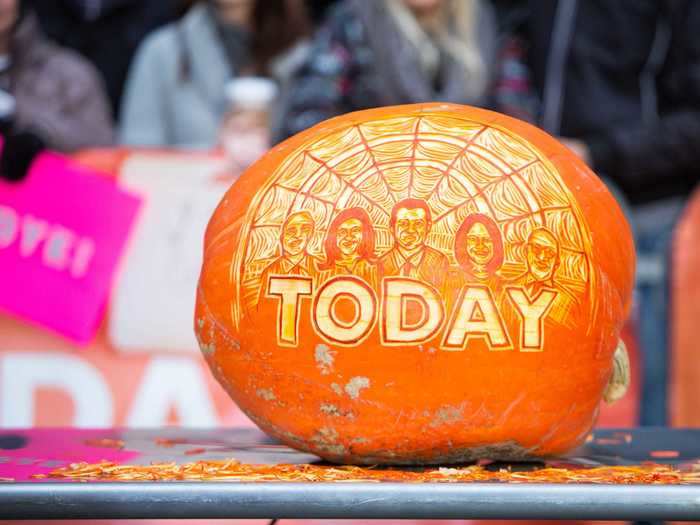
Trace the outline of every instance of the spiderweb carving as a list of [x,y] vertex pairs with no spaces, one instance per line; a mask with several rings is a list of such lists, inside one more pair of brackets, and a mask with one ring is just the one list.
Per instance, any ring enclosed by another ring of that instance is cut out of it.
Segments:
[[392,205],[405,198],[425,199],[431,209],[433,222],[427,244],[443,252],[455,264],[453,245],[456,231],[470,213],[488,214],[497,224],[504,242],[505,260],[500,273],[507,278],[525,272],[525,243],[533,229],[546,226],[560,242],[560,263],[556,271],[556,279],[577,295],[585,294],[591,283],[590,238],[578,206],[552,165],[527,142],[505,130],[456,117],[427,113],[379,120],[354,125],[307,143],[295,151],[278,167],[255,197],[248,211],[238,250],[232,263],[231,279],[237,282],[237,296],[232,303],[232,314],[236,323],[244,311],[255,304],[262,270],[280,254],[280,235],[283,222],[289,214],[303,210],[310,212],[315,221],[315,231],[308,248],[308,252],[324,259],[323,242],[328,226],[340,210],[357,206],[366,209],[373,223],[376,239],[376,254],[380,255],[392,247],[393,240],[389,225]]

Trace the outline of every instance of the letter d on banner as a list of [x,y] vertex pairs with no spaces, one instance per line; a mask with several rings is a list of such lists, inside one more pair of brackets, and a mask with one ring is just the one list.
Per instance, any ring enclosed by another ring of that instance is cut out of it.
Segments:
[[30,427],[35,425],[35,413],[34,396],[37,390],[43,387],[57,388],[69,395],[74,405],[74,418],[70,425],[78,427],[108,427],[114,424],[113,410],[114,402],[111,391],[99,371],[86,360],[73,355],[44,352],[32,352],[22,353],[8,352],[0,356],[0,427]]

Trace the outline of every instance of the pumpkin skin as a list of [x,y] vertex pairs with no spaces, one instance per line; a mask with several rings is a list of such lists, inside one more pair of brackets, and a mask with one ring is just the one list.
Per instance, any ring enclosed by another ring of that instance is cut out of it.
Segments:
[[[328,120],[281,143],[248,169],[226,194],[210,221],[204,244],[204,261],[198,290],[195,327],[202,352],[219,382],[245,413],[266,432],[289,445],[335,462],[359,464],[419,464],[454,463],[485,457],[510,460],[559,455],[581,444],[593,425],[608,381],[621,328],[630,308],[634,269],[634,249],[630,230],[616,202],[599,179],[569,150],[536,127],[496,113],[464,106],[431,103],[365,110]],[[355,266],[341,264],[348,253]]]

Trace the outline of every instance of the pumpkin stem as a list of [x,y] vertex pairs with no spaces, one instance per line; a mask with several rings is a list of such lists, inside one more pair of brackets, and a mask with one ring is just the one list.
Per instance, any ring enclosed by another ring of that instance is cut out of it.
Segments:
[[611,404],[622,398],[626,393],[630,383],[630,363],[626,346],[623,340],[619,339],[618,343],[613,356],[613,372],[603,394],[603,398],[605,402]]

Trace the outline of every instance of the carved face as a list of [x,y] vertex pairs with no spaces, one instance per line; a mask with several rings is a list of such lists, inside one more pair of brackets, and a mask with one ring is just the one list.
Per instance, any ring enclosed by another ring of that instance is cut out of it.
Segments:
[[418,208],[406,209],[408,208],[400,208],[397,213],[394,229],[394,234],[396,239],[400,246],[407,250],[412,250],[421,246],[424,244],[428,233],[429,225],[425,210]]
[[484,225],[479,222],[477,222],[472,225],[467,234],[467,253],[470,259],[477,265],[483,266],[489,263],[493,257],[494,253],[494,244],[488,231]]
[[293,256],[298,255],[306,249],[314,228],[313,222],[306,215],[296,215],[288,221],[284,229],[282,239],[282,243],[285,254]]
[[530,237],[527,246],[527,260],[529,271],[537,281],[544,281],[552,278],[558,259],[558,245],[556,240],[553,235],[545,231],[535,231]]
[[344,221],[338,227],[336,235],[336,244],[341,253],[345,256],[350,256],[356,254],[362,240],[362,222],[358,219],[352,218]]

